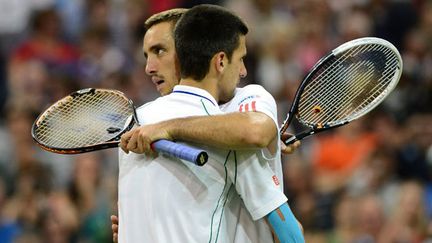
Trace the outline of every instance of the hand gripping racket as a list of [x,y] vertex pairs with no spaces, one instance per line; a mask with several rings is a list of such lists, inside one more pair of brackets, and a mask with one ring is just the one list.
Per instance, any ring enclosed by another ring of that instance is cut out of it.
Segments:
[[[121,135],[130,130],[137,122],[135,110],[133,103],[121,92],[116,90],[87,88],[77,91],[69,95],[58,101],[42,113],[35,121],[32,128],[32,136],[39,146],[48,151],[63,154],[73,154],[82,153],[109,148],[117,147],[120,141]],[[205,151],[166,140],[158,140],[151,145],[154,150],[179,158],[189,161],[197,165],[202,166],[207,162],[208,156]]]
[[298,121],[310,129],[297,134],[284,141],[287,145],[316,133],[344,125],[366,114],[377,106],[388,96],[398,83],[402,72],[402,59],[397,49],[389,42],[380,38],[367,37],[357,39],[344,43],[319,60],[303,80],[298,89],[288,114],[280,130],[280,135],[285,132],[295,115]]

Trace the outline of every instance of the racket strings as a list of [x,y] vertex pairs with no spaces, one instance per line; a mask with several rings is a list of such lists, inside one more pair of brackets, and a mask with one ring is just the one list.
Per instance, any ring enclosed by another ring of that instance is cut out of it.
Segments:
[[63,148],[72,148],[83,147],[92,144],[97,144],[109,140],[113,135],[108,133],[104,128],[120,126],[122,129],[127,119],[133,112],[127,99],[123,96],[112,91],[102,90],[96,90],[95,93],[85,94],[73,98],[69,96],[60,101],[43,115],[43,119],[39,123],[36,132],[38,138],[41,142],[50,147]]
[[[351,117],[356,116],[360,116],[363,111],[367,110],[367,107],[373,107],[374,104],[381,101],[386,95],[385,94],[390,84],[395,72],[395,65],[398,64],[391,61],[385,64],[388,66],[382,71],[376,70],[370,75],[366,76],[362,79],[359,78],[359,82],[361,85],[352,87],[353,92],[352,93],[353,97],[351,101],[346,103],[342,106],[340,116],[345,117],[349,116]],[[391,55],[390,51],[389,53],[385,53],[385,55]],[[390,58],[386,58],[386,60],[393,60]],[[336,115],[334,110],[332,115]]]
[[[302,97],[305,101],[301,104],[305,104],[306,107],[310,106],[314,104],[320,104],[326,108],[329,106],[322,101],[325,101],[330,104],[336,104],[335,102],[340,99],[342,93],[347,96],[346,90],[346,86],[349,86],[348,82],[341,82],[337,83],[339,89],[334,89],[335,83],[335,73],[341,76],[351,72],[353,68],[356,69],[359,63],[350,66],[352,67],[344,70],[341,64],[344,60],[337,60],[327,67],[323,67],[318,74],[314,77],[309,86],[305,89],[304,94]],[[330,112],[334,110],[325,109],[326,112],[317,113],[319,112],[314,113],[315,119],[322,121],[327,120],[322,116],[331,116]],[[370,76],[371,72],[365,73],[365,77]],[[326,82],[316,82],[316,80],[326,80]],[[342,104],[339,101],[338,105]],[[305,116],[302,117],[306,120]],[[340,108],[339,111],[343,111]],[[308,98],[313,97],[314,99]]]
[[[358,85],[357,89],[351,88],[351,93],[347,93],[348,97],[353,97],[349,103],[345,99],[345,103],[339,102],[338,97],[330,97],[333,99],[329,102],[335,101],[339,105],[338,109],[331,109],[330,112],[322,113],[323,117],[318,117],[317,119],[326,120],[328,121],[341,119],[350,115],[352,116],[357,112],[363,109],[369,103],[373,102],[376,98],[375,94],[378,90],[378,95],[380,91],[379,86],[373,87],[364,83],[362,85]],[[373,77],[373,73],[370,72],[366,74],[363,74],[364,80],[369,80]]]
[[[343,86],[338,90],[331,90],[327,93],[330,98],[327,97],[328,103],[341,105],[338,110],[334,109],[327,113],[321,113],[325,116],[321,120],[336,120],[342,117],[346,117],[350,112],[356,112],[351,109],[359,107],[363,101],[364,95],[362,91],[370,90],[366,88],[368,84],[370,84],[375,73],[373,69],[369,68],[367,72],[363,73],[361,78],[358,78],[357,86],[355,88],[349,88],[349,82],[343,83]],[[354,72],[360,68],[360,66],[364,65],[360,62],[348,68],[345,72],[348,74]],[[342,91],[346,92],[345,94],[348,98],[353,97],[351,103],[347,102],[344,103],[340,102],[340,96]],[[327,86],[328,88],[332,88],[331,86]]]
[[[345,69],[342,63],[346,60],[336,60],[330,67],[326,67],[326,69],[322,70],[323,72],[328,71],[329,76],[327,77],[318,76],[313,80],[324,80],[335,81],[340,80],[345,81],[339,77],[352,73],[352,70],[356,70],[362,63],[359,62],[351,66],[351,68]],[[320,85],[324,86],[323,90],[326,91],[322,93],[318,93],[318,95],[322,94],[327,96],[331,96],[336,99],[341,96],[338,95],[341,93],[340,90],[346,90],[346,86],[351,84],[348,82],[339,82],[338,84],[340,89],[334,89],[334,82],[322,83],[324,82],[314,82],[311,84]],[[369,73],[370,75],[373,70],[369,70],[367,73],[363,74],[366,79]],[[309,90],[319,89],[311,86]],[[345,59],[347,59],[352,54],[348,54]],[[328,101],[333,101],[332,99]]]
[[325,65],[318,70],[304,90],[300,100],[298,118],[302,120],[306,123],[314,124],[323,123],[339,120],[342,118],[355,115],[363,110],[371,104],[378,102],[380,95],[384,97],[383,93],[391,82],[398,64],[396,55],[389,49],[380,45],[373,44],[371,45],[363,45],[350,49],[345,53],[330,64]]
[[[323,123],[336,120],[339,120],[347,116],[351,113],[351,114],[356,112],[356,109],[360,109],[361,104],[364,95],[357,95],[354,93],[364,91],[365,87],[359,85],[358,90],[351,89],[346,95],[350,96],[355,98],[351,100],[351,104],[347,99],[341,102],[337,94],[329,97],[323,97],[328,99],[327,104],[323,103],[322,106],[326,108],[325,112],[320,113],[319,116],[315,116],[316,121],[315,119],[314,123],[318,122]],[[372,73],[370,72],[364,76],[365,80],[372,78]],[[333,107],[336,109],[329,109],[331,105],[336,105],[339,107]],[[345,89],[340,89],[343,90]]]

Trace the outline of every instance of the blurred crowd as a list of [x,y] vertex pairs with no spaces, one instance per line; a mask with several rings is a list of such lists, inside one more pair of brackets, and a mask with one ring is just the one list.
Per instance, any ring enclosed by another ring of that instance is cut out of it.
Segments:
[[[358,37],[371,36],[381,37],[393,43],[401,52],[404,63],[403,75],[395,91],[376,110],[365,117],[346,126],[308,138],[294,154],[283,156],[284,188],[293,211],[303,225],[307,242],[326,243],[356,242],[360,243],[387,242],[432,242],[432,8],[432,0],[209,0],[35,0],[20,1],[0,0],[0,243],[19,242],[111,242],[111,225],[109,216],[117,211],[117,151],[113,149],[79,155],[59,155],[46,152],[35,145],[30,134],[31,125],[38,114],[55,101],[80,88],[93,87],[114,88],[122,91],[138,105],[154,99],[158,94],[144,71],[145,59],[142,51],[143,23],[151,14],[174,7],[190,7],[199,3],[211,3],[225,6],[239,14],[249,25],[247,66],[249,75],[240,84],[257,83],[263,85],[277,99],[280,118],[282,122],[300,81],[319,58],[341,43]],[[293,124],[290,133],[303,129],[299,124]]]

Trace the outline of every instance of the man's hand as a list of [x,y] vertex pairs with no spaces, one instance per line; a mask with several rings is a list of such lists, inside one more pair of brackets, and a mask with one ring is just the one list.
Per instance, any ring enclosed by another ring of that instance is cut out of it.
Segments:
[[282,154],[290,154],[294,152],[301,144],[301,142],[299,141],[294,142],[294,143],[289,145],[285,145],[283,141],[287,140],[289,138],[294,135],[289,133],[285,133],[281,135],[281,150]]
[[115,215],[111,215],[112,230],[113,234],[113,242],[116,243],[118,242],[118,217]]
[[121,136],[121,140],[119,145],[122,150],[126,153],[132,152],[140,154],[145,154],[149,156],[153,156],[157,153],[151,149],[151,144],[156,141],[162,139],[172,140],[172,139],[168,131],[168,127],[163,123],[159,123],[153,124],[136,127]]

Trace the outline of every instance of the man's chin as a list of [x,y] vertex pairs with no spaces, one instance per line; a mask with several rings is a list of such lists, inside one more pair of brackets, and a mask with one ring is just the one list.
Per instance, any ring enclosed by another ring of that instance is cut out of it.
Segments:
[[158,90],[158,91],[162,97],[163,96],[164,96],[168,94],[169,93],[163,90]]
[[172,83],[168,82],[164,82],[156,86],[157,91],[159,92],[161,96],[164,96],[169,94],[173,92],[174,87],[176,84],[173,85]]
[[164,96],[170,94],[172,91],[173,90],[167,87],[158,87],[157,89],[161,96]]

